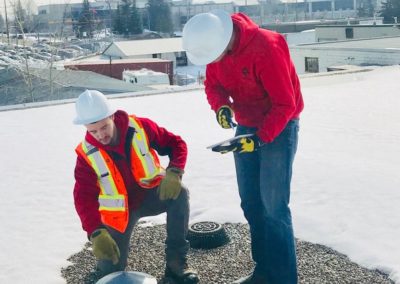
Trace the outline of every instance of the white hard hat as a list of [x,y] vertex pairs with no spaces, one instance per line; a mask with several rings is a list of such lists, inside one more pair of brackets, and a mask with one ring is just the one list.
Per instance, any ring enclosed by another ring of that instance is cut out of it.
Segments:
[[229,14],[223,10],[214,10],[210,12],[198,14],[191,18],[184,26],[182,43],[188,57],[191,62],[197,65],[205,65],[210,63],[217,59],[222,54],[229,44],[233,30],[233,23]]
[[110,116],[115,113],[116,110],[110,105],[105,95],[97,90],[86,90],[79,96],[75,104],[77,116],[73,121],[74,124],[83,125],[90,124],[101,120]]

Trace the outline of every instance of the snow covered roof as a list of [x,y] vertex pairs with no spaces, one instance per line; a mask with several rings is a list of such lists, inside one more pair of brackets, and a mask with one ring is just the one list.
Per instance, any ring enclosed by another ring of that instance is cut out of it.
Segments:
[[177,52],[183,51],[182,44],[182,40],[179,36],[175,38],[149,39],[145,40],[122,41],[118,42],[114,42],[109,45],[103,53],[105,55],[119,57],[123,58],[135,56],[166,53]]
[[[94,55],[96,56],[92,56],[69,61],[64,63],[65,66],[72,65],[92,65],[109,63],[110,61],[109,57],[104,55]],[[169,62],[169,60],[162,59],[156,58],[127,58],[123,59],[113,60],[113,64],[118,63],[140,63],[159,62]]]

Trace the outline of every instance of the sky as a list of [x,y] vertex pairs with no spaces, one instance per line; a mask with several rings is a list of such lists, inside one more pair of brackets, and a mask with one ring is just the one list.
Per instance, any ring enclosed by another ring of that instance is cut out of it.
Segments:
[[[352,261],[371,269],[378,268],[389,274],[392,279],[400,284],[400,247],[398,243],[400,232],[400,176],[398,172],[400,157],[400,98],[398,92],[400,73],[400,66],[378,68],[374,71],[339,75],[301,78],[305,107],[301,117],[298,152],[295,160],[292,185],[291,206],[296,238],[328,246],[348,256]],[[73,172],[76,158],[74,149],[84,136],[84,127],[71,124],[76,112],[73,103],[59,105],[0,112],[1,177],[0,187],[3,191],[0,214],[1,233],[0,238],[0,283],[66,283],[60,273],[61,268],[70,265],[66,258],[81,250],[87,239],[74,208],[72,194],[74,183]],[[210,110],[203,89],[149,96],[124,98],[111,100],[112,105],[127,112],[153,119],[160,125],[182,136],[188,144],[189,156],[183,180],[191,192],[191,212],[190,221],[245,222],[240,206],[232,154],[222,154],[211,152],[207,146],[233,136],[233,131],[220,128],[215,120],[215,114]],[[145,219],[150,224],[161,224],[165,222],[165,215]],[[162,159],[165,166],[168,160]]]

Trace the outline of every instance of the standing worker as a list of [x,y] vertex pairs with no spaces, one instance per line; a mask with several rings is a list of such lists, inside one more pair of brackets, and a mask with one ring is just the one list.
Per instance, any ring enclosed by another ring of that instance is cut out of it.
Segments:
[[[197,274],[187,266],[188,243],[186,239],[189,216],[189,192],[181,183],[187,156],[187,146],[180,136],[175,135],[146,118],[140,118],[112,108],[104,94],[94,90],[86,90],[77,98],[75,124],[84,125],[87,131],[84,140],[76,148],[77,158],[75,173],[74,203],[83,227],[92,243],[93,252],[97,260],[97,268],[101,277],[116,271],[122,271],[126,268],[131,234],[136,223],[142,217],[167,213],[166,264],[165,276],[173,279],[178,283],[192,284],[200,282]],[[166,171],[161,167],[156,151],[161,155],[169,155],[170,161]]]
[[206,72],[205,90],[209,104],[215,112],[218,123],[224,128],[232,128],[236,126],[233,116],[237,122],[236,135],[251,134],[250,137],[239,139],[229,150],[234,152],[237,179],[242,209],[250,227],[252,256],[256,266],[251,274],[234,283],[259,284],[297,284],[297,270],[295,244],[291,214],[289,206],[292,166],[297,147],[299,123],[299,115],[303,108],[303,101],[298,77],[291,59],[286,41],[280,34],[260,28],[247,16],[241,13],[231,15],[219,9],[208,13],[199,14],[191,18],[186,24],[183,31],[183,48],[191,62],[198,65],[207,65]]

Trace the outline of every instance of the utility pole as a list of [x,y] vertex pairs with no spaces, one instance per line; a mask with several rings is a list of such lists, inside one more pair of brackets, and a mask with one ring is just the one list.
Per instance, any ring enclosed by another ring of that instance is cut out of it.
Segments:
[[7,37],[8,45],[10,45],[9,29],[8,22],[7,11],[6,0],[4,0],[5,14],[6,27]]

